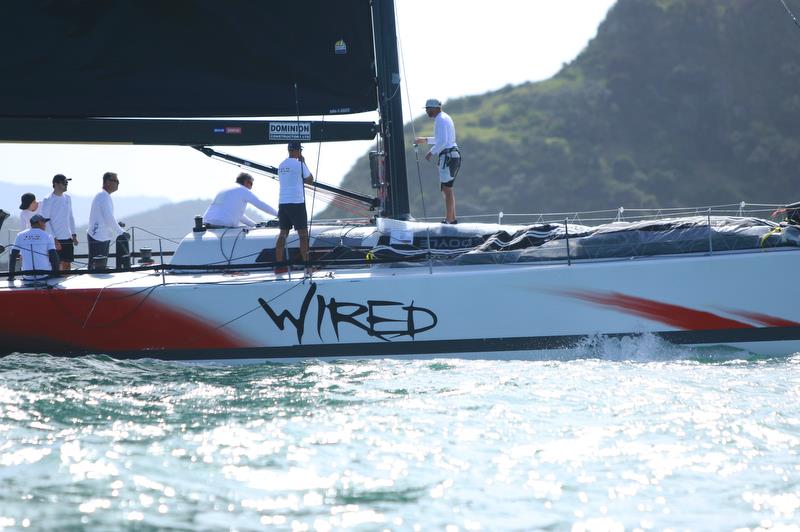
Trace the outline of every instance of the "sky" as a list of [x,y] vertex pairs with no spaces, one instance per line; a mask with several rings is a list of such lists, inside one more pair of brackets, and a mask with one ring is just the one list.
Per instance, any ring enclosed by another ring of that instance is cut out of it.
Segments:
[[[469,0],[396,0],[404,112],[404,121],[422,115],[425,100],[434,97],[443,101],[446,111],[448,100],[498,89],[507,85],[548,79],[578,55],[591,39],[615,0],[494,0],[488,2]],[[228,164],[210,159],[187,147],[39,144],[0,144],[0,182],[49,186],[53,174],[62,173],[71,178],[70,191],[72,195],[91,196],[99,190],[104,171],[116,171],[121,181],[117,196],[160,196],[175,201],[213,197],[217,191],[231,184],[240,170]],[[303,145],[307,164],[320,182],[337,185],[359,157],[365,154],[374,144],[368,141]],[[248,147],[223,147],[219,150],[277,167],[286,156],[285,145]],[[277,182],[257,175],[254,190],[265,202],[277,204]],[[369,113],[355,119],[377,121],[377,113]]]

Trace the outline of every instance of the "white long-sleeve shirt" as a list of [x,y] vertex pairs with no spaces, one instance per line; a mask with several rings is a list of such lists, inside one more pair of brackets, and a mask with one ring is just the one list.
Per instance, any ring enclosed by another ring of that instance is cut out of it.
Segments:
[[109,241],[114,240],[124,232],[118,223],[114,215],[114,211],[113,202],[109,193],[105,190],[100,190],[93,199],[91,206],[89,222],[88,233],[92,238],[98,241]]
[[235,186],[219,192],[203,216],[205,223],[226,227],[235,227],[241,224],[251,227],[255,226],[255,222],[245,215],[245,210],[248,203],[273,216],[277,216],[277,211],[272,207],[259,199],[252,191],[242,185],[236,184]]
[[434,144],[430,151],[431,155],[435,156],[439,155],[442,151],[456,146],[456,135],[454,123],[449,115],[441,110],[434,120],[434,137],[427,137],[427,144]]
[[46,226],[47,232],[52,235],[58,240],[62,240],[71,239],[72,235],[76,233],[76,228],[72,208],[71,198],[66,194],[58,195],[52,193],[43,199],[39,208],[40,215],[50,219]]

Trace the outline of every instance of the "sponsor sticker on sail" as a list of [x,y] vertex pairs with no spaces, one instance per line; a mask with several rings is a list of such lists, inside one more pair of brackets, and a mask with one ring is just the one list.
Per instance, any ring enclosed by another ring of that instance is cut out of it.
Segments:
[[311,122],[285,121],[273,121],[269,122],[268,135],[269,140],[311,140]]
[[242,128],[237,126],[230,126],[226,127],[213,127],[213,133],[218,134],[242,134]]
[[347,46],[344,40],[342,39],[338,39],[340,40],[336,41],[334,49],[335,49],[335,54],[338,55],[342,55],[347,54]]

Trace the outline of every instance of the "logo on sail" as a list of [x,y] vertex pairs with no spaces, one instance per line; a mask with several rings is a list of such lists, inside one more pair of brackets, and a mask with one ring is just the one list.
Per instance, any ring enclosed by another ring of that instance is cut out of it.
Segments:
[[347,46],[344,40],[340,39],[341,40],[336,41],[334,49],[335,49],[335,54],[338,55],[342,55],[347,54]]
[[284,122],[269,122],[269,129],[268,134],[270,140],[311,140],[311,122],[299,122],[295,121],[291,122],[286,121]]

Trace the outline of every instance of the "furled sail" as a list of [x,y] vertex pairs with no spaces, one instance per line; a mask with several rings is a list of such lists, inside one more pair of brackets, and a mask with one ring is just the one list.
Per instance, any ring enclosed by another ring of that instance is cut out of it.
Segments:
[[4,3],[0,24],[0,46],[6,52],[0,55],[0,118],[172,117],[251,117],[344,114],[376,110],[377,100],[370,0],[293,0],[289,2],[245,0],[10,0]]

